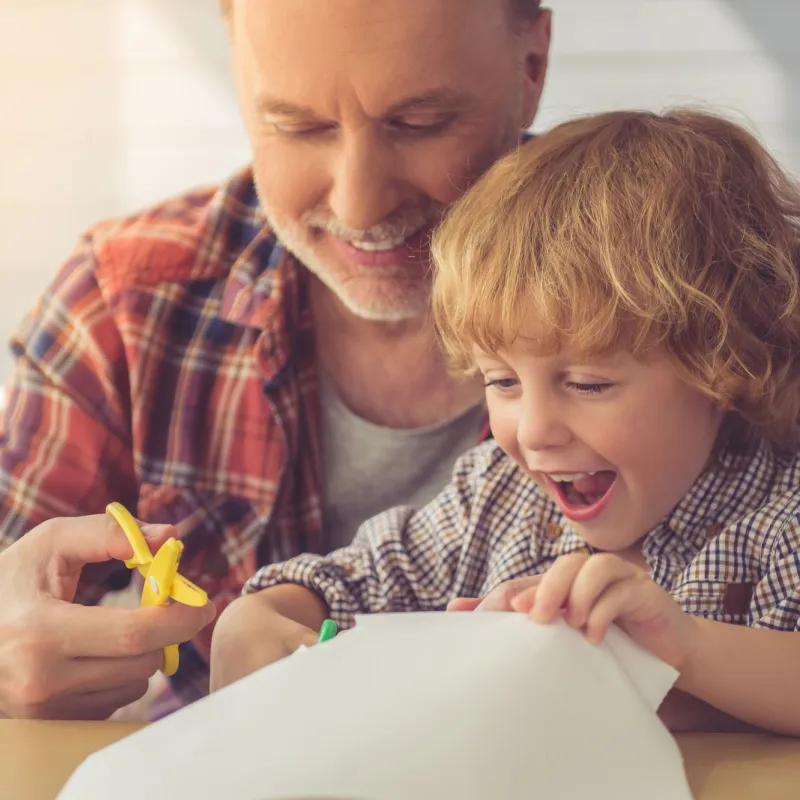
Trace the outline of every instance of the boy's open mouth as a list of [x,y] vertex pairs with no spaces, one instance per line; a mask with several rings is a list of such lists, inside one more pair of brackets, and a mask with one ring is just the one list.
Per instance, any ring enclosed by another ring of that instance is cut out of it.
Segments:
[[604,507],[616,479],[616,472],[609,470],[602,470],[595,472],[571,473],[546,473],[545,477],[553,490],[565,515],[578,521],[587,521],[597,516]]

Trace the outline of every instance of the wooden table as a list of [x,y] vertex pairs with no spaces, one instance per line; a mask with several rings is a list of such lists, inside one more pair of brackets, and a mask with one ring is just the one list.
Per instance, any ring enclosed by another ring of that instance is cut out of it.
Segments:
[[[800,796],[800,741],[747,735],[678,735],[678,742],[682,751],[695,800],[797,800]],[[73,770],[86,756],[136,730],[139,725],[122,723],[64,722],[44,722],[0,720],[0,797],[4,800],[53,800]]]

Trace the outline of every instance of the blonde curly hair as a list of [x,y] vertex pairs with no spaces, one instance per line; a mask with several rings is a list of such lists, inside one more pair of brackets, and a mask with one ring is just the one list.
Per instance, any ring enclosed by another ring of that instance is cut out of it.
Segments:
[[538,353],[555,352],[566,346],[587,356],[622,346],[641,358],[654,351],[665,353],[683,379],[728,408],[742,435],[759,434],[779,444],[797,444],[800,409],[800,190],[749,132],[722,117],[695,110],[677,110],[661,115],[644,112],[606,113],[572,120],[531,141],[501,160],[452,207],[433,239],[434,268],[433,314],[443,342],[457,372],[475,372],[472,347],[497,352],[522,335]]

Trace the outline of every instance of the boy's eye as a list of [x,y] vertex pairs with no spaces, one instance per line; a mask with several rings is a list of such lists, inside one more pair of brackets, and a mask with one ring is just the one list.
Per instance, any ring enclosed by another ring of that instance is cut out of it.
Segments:
[[614,385],[610,383],[586,383],[568,382],[567,386],[580,394],[594,395],[599,394],[611,388]]
[[502,390],[515,387],[518,383],[518,378],[498,378],[496,379],[488,379],[484,381],[484,388],[495,387]]

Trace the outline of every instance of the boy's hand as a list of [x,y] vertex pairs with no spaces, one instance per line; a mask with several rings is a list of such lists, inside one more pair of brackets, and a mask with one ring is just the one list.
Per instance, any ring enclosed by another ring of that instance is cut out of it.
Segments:
[[265,602],[266,597],[258,593],[238,598],[221,613],[212,637],[210,672],[210,691],[215,691],[244,677],[267,665],[292,654],[302,645],[311,646],[317,642],[318,634],[310,628],[277,612]]
[[506,581],[496,587],[482,598],[473,598],[461,597],[451,600],[447,606],[447,611],[514,611],[512,600],[526,590],[538,585],[543,575],[526,576]]
[[682,610],[669,594],[638,567],[610,553],[592,555],[574,553],[558,559],[535,586],[517,594],[510,602],[514,610],[526,613],[536,622],[549,623],[561,614],[571,626],[582,630],[591,642],[599,644],[614,621],[637,642],[662,660],[679,670],[692,652],[698,635],[696,620]]

